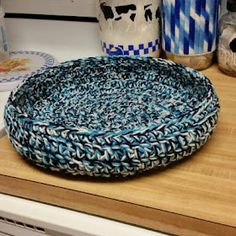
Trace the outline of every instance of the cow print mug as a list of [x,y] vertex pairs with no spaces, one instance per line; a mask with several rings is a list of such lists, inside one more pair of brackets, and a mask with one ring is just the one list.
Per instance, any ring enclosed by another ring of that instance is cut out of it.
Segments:
[[104,53],[109,56],[124,55],[128,56],[137,55],[144,55],[154,57],[158,57],[160,53],[160,10],[161,0],[98,0],[99,5],[98,7],[99,11],[98,16],[100,28],[101,45]]

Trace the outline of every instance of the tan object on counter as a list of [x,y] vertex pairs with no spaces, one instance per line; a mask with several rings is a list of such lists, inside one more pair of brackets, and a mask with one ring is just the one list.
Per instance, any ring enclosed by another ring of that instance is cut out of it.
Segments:
[[207,68],[211,66],[214,53],[208,53],[200,55],[191,55],[193,56],[187,55],[176,55],[171,53],[165,52],[166,56],[166,58],[175,62],[176,63],[184,65],[192,68],[198,70],[202,70]]
[[215,65],[202,72],[209,76],[220,98],[221,109],[218,126],[211,139],[201,150],[185,161],[169,168],[164,171],[155,171],[132,178],[115,180],[96,179],[85,177],[67,178],[38,169],[22,159],[10,145],[7,137],[0,139],[0,192],[64,207],[137,225],[148,228],[173,234],[191,236],[215,235],[236,236],[236,230],[236,119],[236,111],[235,107],[236,95],[236,80],[221,73]]
[[221,71],[231,76],[232,76],[236,77],[236,53],[231,52],[231,51],[224,47],[224,45],[219,45],[218,50],[218,64]]
[[228,12],[224,15],[222,17],[220,23],[220,31],[218,49],[218,65],[221,71],[231,76],[232,76],[236,77],[236,1],[230,0],[228,0],[227,4],[227,8]]

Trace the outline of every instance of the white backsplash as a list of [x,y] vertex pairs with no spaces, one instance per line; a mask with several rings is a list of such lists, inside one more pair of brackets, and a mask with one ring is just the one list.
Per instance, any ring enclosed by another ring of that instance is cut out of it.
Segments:
[[[97,15],[96,4],[96,0],[40,0],[42,1],[34,0],[2,0],[2,2],[6,12],[13,13],[26,13],[43,14],[62,15],[66,15],[94,17]],[[222,0],[222,13],[226,11],[226,4],[227,0]]]

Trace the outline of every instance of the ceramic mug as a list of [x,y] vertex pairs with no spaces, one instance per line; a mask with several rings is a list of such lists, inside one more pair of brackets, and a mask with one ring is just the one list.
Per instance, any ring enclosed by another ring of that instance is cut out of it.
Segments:
[[99,5],[98,7],[99,11],[98,16],[100,28],[101,45],[103,52],[107,55],[125,55],[129,56],[134,55],[145,55],[154,57],[158,57],[160,52],[160,0],[99,0]]

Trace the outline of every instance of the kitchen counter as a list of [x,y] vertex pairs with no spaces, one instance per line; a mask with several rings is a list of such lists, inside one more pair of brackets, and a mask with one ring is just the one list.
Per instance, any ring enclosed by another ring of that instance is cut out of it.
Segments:
[[33,200],[59,206],[113,219],[123,222],[129,223],[156,230],[181,235],[236,235],[236,133],[236,112],[235,108],[236,100],[236,79],[222,74],[215,65],[202,72],[209,76],[220,98],[221,108],[218,125],[212,137],[203,148],[186,160],[163,171],[154,171],[131,178],[114,180],[94,179],[85,177],[67,178],[36,168],[20,157],[11,146],[6,136],[0,140],[0,192]]

